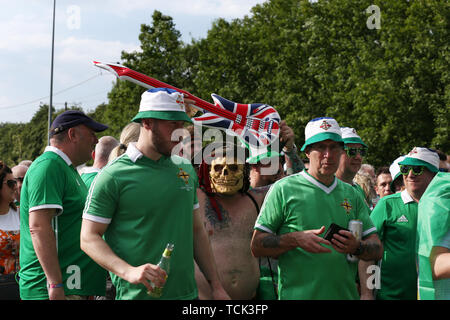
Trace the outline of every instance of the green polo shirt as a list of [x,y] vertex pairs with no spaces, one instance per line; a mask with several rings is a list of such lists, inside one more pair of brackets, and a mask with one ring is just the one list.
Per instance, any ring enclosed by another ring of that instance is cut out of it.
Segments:
[[[273,184],[266,196],[255,225],[255,229],[280,235],[292,232],[319,229],[322,225],[328,228],[331,223],[335,223],[347,229],[350,220],[358,219],[363,222],[363,238],[377,232],[369,217],[369,209],[355,189],[350,185],[335,178],[331,186],[324,185],[306,172],[302,172],[284,178]],[[358,264],[347,261],[346,256],[332,249],[332,253],[310,253],[299,247],[281,254],[278,261],[279,279],[279,299],[302,300],[355,299],[359,298],[355,282]]]
[[[134,145],[130,144],[126,153],[104,167],[94,180],[91,186],[82,218],[109,225],[103,237],[115,254],[133,266],[138,266],[147,263],[157,264],[167,243],[174,243],[174,250],[170,259],[170,273],[165,285],[161,299],[194,299],[198,296],[194,275],[193,238],[193,210],[198,207],[196,191],[198,184],[198,178],[190,162],[177,156],[172,158],[163,156],[157,161],[147,158]],[[142,284],[134,285],[111,273],[112,282],[116,288],[116,299],[152,299],[146,292],[146,287]]]
[[404,191],[383,197],[377,204],[371,214],[371,218],[377,230],[384,249],[382,261],[380,261],[381,271],[380,283],[381,287],[376,293],[376,298],[380,300],[391,300],[395,299],[404,300],[415,300],[417,296],[416,248],[416,234],[418,205],[411,197],[405,189]]
[[420,199],[418,207],[418,221],[417,230],[418,246],[417,251],[418,255],[419,285],[419,300],[450,299],[450,279],[433,280],[430,262],[430,254],[433,247],[436,246],[450,248],[450,237],[449,233],[450,227],[450,173],[439,172],[433,179]]
[[96,176],[101,170],[101,169],[91,167],[91,168],[86,169],[81,175],[81,178],[85,184],[87,188],[88,189],[89,189],[92,182]]
[[65,294],[70,295],[104,295],[106,284],[106,271],[99,266],[80,249],[80,235],[83,209],[87,193],[87,189],[70,160],[62,151],[54,147],[47,147],[44,153],[32,163],[25,177],[21,193],[20,219],[21,229],[20,254],[20,298],[26,300],[31,299],[35,300],[48,299],[47,280],[44,272],[34,250],[29,227],[29,215],[40,209],[56,209],[57,215],[53,220],[53,227],[55,234],[58,254]]

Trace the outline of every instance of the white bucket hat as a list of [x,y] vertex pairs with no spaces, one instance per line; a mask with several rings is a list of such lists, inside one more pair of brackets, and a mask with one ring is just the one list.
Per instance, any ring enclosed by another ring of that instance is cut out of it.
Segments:
[[399,162],[403,161],[405,158],[406,157],[402,155],[395,160],[394,161],[390,166],[389,169],[392,179],[391,183],[390,184],[390,190],[394,192],[393,188],[394,186],[394,182],[400,175],[400,171]]
[[342,138],[345,144],[354,143],[362,144],[363,146],[367,147],[367,146],[363,141],[354,128],[346,127],[341,127]]
[[439,171],[439,165],[440,161],[439,156],[436,151],[428,148],[420,147],[414,147],[399,164],[400,165],[424,166],[430,171],[435,173]]
[[131,120],[134,122],[141,122],[141,119],[150,118],[168,120],[192,122],[190,118],[187,115],[185,111],[184,99],[183,94],[175,90],[167,88],[155,88],[145,91],[142,95],[138,114]]
[[304,151],[307,146],[312,144],[318,142],[326,140],[331,140],[339,142],[343,142],[342,138],[342,134],[339,125],[335,119],[328,117],[323,117],[319,118],[316,118],[309,121],[305,128],[305,142],[300,151]]

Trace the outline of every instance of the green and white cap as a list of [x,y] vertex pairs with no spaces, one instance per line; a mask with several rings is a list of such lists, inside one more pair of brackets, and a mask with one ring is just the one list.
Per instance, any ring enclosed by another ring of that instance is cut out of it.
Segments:
[[255,164],[259,162],[264,159],[279,158],[282,154],[280,153],[275,151],[270,148],[266,147],[259,147],[257,148],[250,145],[250,155],[247,159],[246,162],[250,164]]
[[431,149],[422,147],[415,147],[406,155],[405,159],[398,163],[401,165],[405,165],[424,166],[430,171],[435,173],[439,171],[439,166],[440,160],[437,152]]
[[264,159],[276,158],[284,155],[284,153],[275,151],[279,149],[279,143],[273,143],[267,146],[255,146],[250,144],[243,139],[239,138],[240,143],[241,141],[241,146],[247,149],[249,154],[246,160],[246,163],[255,164],[259,162]]
[[394,182],[400,175],[400,171],[399,162],[405,159],[405,156],[403,155],[394,160],[394,162],[390,165],[389,169],[392,179],[391,183],[390,184],[390,188],[392,192],[395,192],[394,187]]
[[363,141],[354,128],[346,127],[341,127],[342,138],[344,142],[344,144],[356,143],[361,144],[366,147],[368,146],[363,142]]
[[131,120],[134,122],[141,122],[142,119],[148,118],[152,118],[166,120],[181,121],[192,122],[186,113],[183,94],[175,90],[167,88],[156,88],[145,91],[142,95],[138,114]]
[[318,142],[326,140],[331,140],[339,142],[343,142],[342,138],[342,134],[339,125],[335,119],[328,117],[320,117],[309,121],[305,128],[305,142],[300,151],[304,151],[307,146],[312,144]]

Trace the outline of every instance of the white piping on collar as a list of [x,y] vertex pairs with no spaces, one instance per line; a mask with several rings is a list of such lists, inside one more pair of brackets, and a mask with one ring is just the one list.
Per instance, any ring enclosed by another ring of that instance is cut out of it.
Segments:
[[406,204],[411,202],[415,202],[415,201],[407,191],[406,189],[401,192],[401,197],[405,205]]
[[300,172],[299,174],[301,175],[311,183],[323,190],[325,193],[329,194],[334,190],[337,185],[337,179],[335,176],[333,183],[328,187],[324,185],[313,177],[311,176],[304,170],[305,171]]
[[136,142],[132,142],[128,145],[126,153],[132,162],[134,163],[143,156],[143,154],[136,146]]
[[44,151],[45,152],[53,152],[60,156],[66,163],[68,166],[72,165],[72,163],[69,157],[62,151],[56,147],[52,146],[47,146]]
[[89,173],[100,172],[101,170],[101,169],[93,167],[87,167],[89,168],[85,168],[83,172],[85,174]]

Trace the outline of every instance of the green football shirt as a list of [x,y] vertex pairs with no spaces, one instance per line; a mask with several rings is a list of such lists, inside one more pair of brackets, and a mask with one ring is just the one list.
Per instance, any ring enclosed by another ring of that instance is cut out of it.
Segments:
[[[174,250],[170,259],[170,271],[161,299],[194,299],[198,296],[194,275],[193,238],[193,210],[198,207],[196,190],[198,186],[198,178],[191,164],[183,158],[162,156],[157,162],[144,156],[134,145],[130,144],[126,153],[104,167],[94,180],[89,192],[82,218],[109,225],[103,237],[115,254],[133,266],[137,266],[147,263],[157,264],[167,243],[174,243]],[[111,273],[112,281],[117,290],[116,299],[152,299],[146,292],[146,287],[142,284],[134,285]]]
[[[335,223],[347,229],[350,220],[359,220],[363,222],[363,238],[377,231],[369,218],[369,210],[355,189],[350,185],[335,178],[331,186],[327,187],[303,170],[297,174],[286,177],[273,184],[265,198],[262,208],[255,225],[255,229],[280,235],[296,231],[318,229],[322,226],[328,228],[331,223]],[[331,253],[316,254],[308,252],[301,248],[297,248],[281,254],[278,261],[279,279],[279,299],[359,299],[355,282],[358,264],[347,261],[346,256],[332,249]]]
[[20,298],[26,300],[30,299],[35,300],[48,299],[47,280],[44,272],[34,250],[29,227],[29,216],[33,211],[41,209],[56,209],[57,215],[53,220],[53,226],[55,233],[60,267],[66,295],[104,295],[106,284],[106,271],[98,265],[80,249],[80,237],[82,213],[87,193],[87,189],[76,170],[72,165],[70,159],[59,149],[49,146],[42,155],[35,160],[30,167],[24,180],[21,193],[20,220],[21,228],[20,251]]
[[89,189],[91,184],[95,177],[101,170],[97,168],[92,168],[92,167],[86,170],[81,174],[81,178],[85,184],[87,188],[88,189]]
[[377,204],[371,214],[371,218],[377,230],[384,249],[382,260],[380,262],[381,269],[380,278],[380,287],[376,292],[376,299],[383,300],[415,300],[417,296],[416,246],[417,211],[419,206],[408,193],[405,189],[404,191],[383,197]]
[[439,172],[433,179],[420,199],[418,207],[418,221],[417,230],[418,246],[417,250],[418,254],[419,288],[419,298],[422,300],[450,299],[450,279],[433,280],[429,257],[433,246],[449,247],[448,235],[450,228],[450,173]]

